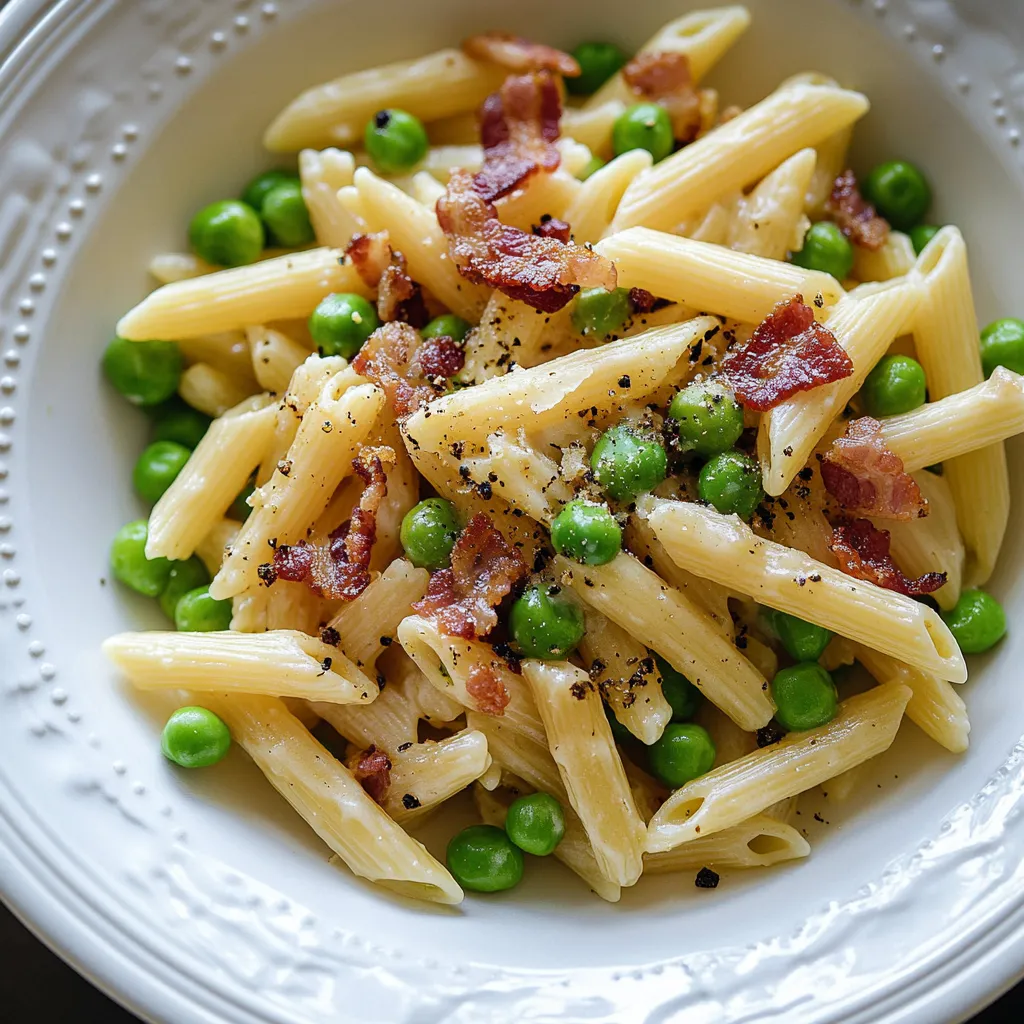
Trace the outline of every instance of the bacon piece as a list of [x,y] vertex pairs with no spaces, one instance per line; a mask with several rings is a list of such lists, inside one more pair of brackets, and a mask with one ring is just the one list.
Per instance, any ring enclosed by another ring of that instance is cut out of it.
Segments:
[[454,376],[463,369],[465,361],[465,350],[463,346],[448,336],[425,339],[415,356],[412,364],[419,374],[427,378],[441,377],[446,379]]
[[429,322],[430,318],[421,287],[408,276],[406,258],[399,252],[394,252],[390,264],[386,267],[379,280],[377,309],[381,320],[387,322],[398,320],[409,324],[414,327],[421,328]]
[[658,103],[665,108],[671,118],[674,138],[683,143],[693,141],[702,127],[701,99],[693,81],[689,60],[686,54],[672,51],[641,51],[625,65],[622,72],[624,80],[637,97],[645,101]]
[[553,313],[565,306],[581,287],[615,288],[617,279],[615,267],[609,260],[583,247],[537,236],[501,223],[494,206],[474,191],[470,174],[457,170],[452,175],[445,194],[437,202],[438,221],[448,238],[449,254],[462,275],[473,282],[488,285],[541,311]]
[[390,263],[392,255],[388,231],[383,231],[371,234],[355,234],[345,250],[345,256],[356,269],[360,277],[369,288],[377,288],[382,276]]
[[813,389],[848,377],[853,373],[853,362],[829,330],[814,320],[813,310],[804,304],[802,294],[786,302],[781,302],[755,330],[749,343],[725,361],[722,367],[740,402],[748,408],[760,412],[772,409],[796,393]]
[[916,481],[904,469],[902,460],[885,445],[879,420],[866,416],[850,421],[843,437],[836,439],[821,461],[821,475],[826,488],[845,509],[876,517],[903,521],[927,516],[927,504]]
[[888,239],[890,228],[888,222],[876,213],[875,208],[862,197],[853,171],[848,169],[835,179],[831,193],[826,205],[826,210],[843,234],[855,244],[872,251],[880,249]]
[[[433,376],[422,362],[416,362],[420,350],[428,349],[423,358],[434,368],[439,364],[430,353],[431,344],[421,342],[419,334],[410,325],[395,321],[382,326],[369,337],[352,363],[356,371],[382,388],[397,416],[404,418],[440,394],[444,388],[426,378]],[[455,359],[447,356],[444,365],[454,365]]]
[[486,99],[480,110],[480,126],[484,157],[483,166],[473,179],[475,189],[484,200],[491,202],[511,192],[539,170],[550,172],[556,170],[560,163],[560,153],[554,144],[560,136],[561,99],[554,76],[544,70],[526,75],[508,76],[499,91]]
[[529,570],[518,551],[510,546],[485,513],[477,513],[470,520],[453,547],[450,568],[437,571],[431,575],[426,596],[412,607],[419,613],[434,618],[442,634],[470,639],[486,636],[497,623],[496,607],[518,581],[526,576]]
[[387,794],[391,781],[392,762],[385,752],[371,745],[361,756],[353,772],[355,778],[373,800],[379,804],[383,802]]
[[571,236],[571,226],[565,221],[549,216],[545,216],[538,225],[534,225],[532,229],[533,234],[542,237],[555,239],[565,244],[569,243]]
[[502,716],[510,700],[510,696],[505,686],[490,667],[476,664],[469,671],[466,683],[466,691],[474,701],[479,712],[493,716]]
[[846,574],[907,596],[918,596],[931,593],[943,586],[947,578],[944,572],[927,573],[915,579],[909,578],[896,566],[890,555],[890,535],[888,531],[877,529],[868,519],[854,519],[834,526],[830,547],[836,556],[840,567]]
[[357,506],[352,513],[344,540],[344,561],[351,565],[358,565],[368,568],[376,535],[376,518],[381,503],[387,494],[387,476],[384,466],[385,461],[392,467],[396,460],[394,451],[390,448],[382,446],[378,448],[363,449],[353,461],[353,468],[364,484],[364,489]]
[[567,77],[578,77],[581,72],[579,64],[571,55],[544,44],[536,43],[508,32],[491,31],[472,36],[462,42],[463,52],[474,58],[495,63],[514,71],[549,70]]
[[639,288],[631,288],[629,291],[629,301],[634,310],[639,313],[646,313],[653,310],[658,300],[653,294],[645,289]]

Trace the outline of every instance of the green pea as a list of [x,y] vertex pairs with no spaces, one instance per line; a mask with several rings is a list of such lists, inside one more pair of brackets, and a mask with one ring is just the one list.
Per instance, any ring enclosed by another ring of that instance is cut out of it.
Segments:
[[863,193],[879,214],[898,230],[906,231],[920,223],[930,207],[932,196],[929,184],[918,168],[906,161],[896,160],[878,165],[869,174],[864,183]]
[[564,836],[565,830],[564,811],[559,801],[548,793],[539,792],[516,799],[509,807],[505,823],[505,830],[509,839],[522,850],[536,856],[547,856],[553,852]]
[[582,290],[576,300],[571,316],[574,328],[580,335],[607,338],[615,334],[623,328],[631,316],[631,308],[629,300],[629,290],[618,288],[609,292],[600,287]]
[[709,733],[701,726],[691,723],[680,724],[670,723],[665,729],[662,735],[649,749],[649,762],[652,772],[669,787],[677,788],[711,770],[716,756],[716,748]]
[[621,549],[621,528],[605,506],[580,500],[569,502],[551,524],[551,540],[556,551],[584,564],[601,565],[613,560]]
[[364,146],[379,170],[385,174],[394,174],[407,171],[423,159],[428,149],[428,137],[422,122],[412,114],[399,109],[386,109],[377,112],[367,124],[364,133]]
[[351,293],[334,293],[324,298],[309,319],[309,328],[312,338],[324,355],[340,355],[348,359],[353,358],[368,338],[379,326],[378,314],[373,305],[361,296]]
[[706,463],[699,474],[698,491],[701,500],[708,502],[719,512],[726,515],[735,513],[745,520],[749,520],[764,496],[759,466],[751,457],[735,450],[719,454]]
[[165,615],[173,622],[175,617],[175,610],[180,599],[189,592],[209,584],[211,578],[204,563],[196,555],[182,561],[172,561],[168,582],[159,599],[160,606]]
[[606,166],[607,162],[599,157],[593,155],[584,167],[578,172],[577,177],[579,181],[585,181],[596,172]]
[[716,380],[689,385],[675,395],[668,409],[669,414],[677,423],[680,450],[693,452],[703,458],[708,458],[730,449],[739,440],[744,428],[743,410],[728,387]]
[[115,578],[145,596],[158,597],[167,586],[171,569],[171,562],[165,558],[146,559],[145,548],[148,536],[148,526],[146,520],[138,520],[124,525],[115,535],[110,552],[111,569]]
[[603,42],[583,42],[571,52],[580,67],[580,76],[565,78],[565,85],[568,92],[574,95],[589,95],[595,92],[624,66],[629,58],[615,44]]
[[557,586],[535,585],[528,588],[512,605],[509,616],[510,633],[519,650],[527,657],[542,659],[559,660],[567,658],[577,646],[585,633],[584,614],[577,603],[563,595]]
[[133,404],[146,407],[157,405],[176,393],[181,375],[183,364],[182,354],[176,343],[164,341],[129,341],[116,336],[105,349],[102,364],[106,375],[115,388]]
[[420,502],[406,513],[400,528],[400,539],[406,555],[415,566],[432,570],[449,567],[452,549],[461,531],[461,527],[455,507],[451,502],[434,496]]
[[625,502],[632,501],[637,495],[652,490],[665,480],[667,473],[667,457],[664,446],[654,436],[642,435],[623,423],[605,431],[594,447],[591,457],[591,467],[597,481],[608,495],[615,500]]
[[953,609],[941,614],[963,653],[975,654],[990,650],[1007,632],[1007,623],[1004,609],[994,597],[980,589],[963,590]]
[[854,253],[852,245],[835,224],[825,221],[813,224],[804,237],[802,249],[791,254],[791,262],[795,265],[806,269],[824,272],[841,281],[848,277],[853,267]]
[[190,458],[192,452],[184,446],[172,441],[156,441],[148,446],[140,455],[133,470],[133,486],[140,497],[149,502],[155,504],[174,481]]
[[684,675],[676,670],[659,655],[655,655],[655,662],[662,681],[662,692],[672,709],[672,721],[685,721],[691,719],[702,702],[703,694]]
[[449,337],[458,342],[463,341],[471,330],[473,325],[454,314],[448,313],[437,317],[430,321],[420,332],[423,338]]
[[1024,373],[1024,321],[1014,318],[1004,318],[988,325],[981,333],[980,346],[983,369],[987,379],[992,374],[997,366],[1003,366],[1017,373]]
[[627,108],[615,121],[613,127],[613,148],[616,156],[635,149],[643,149],[650,152],[655,163],[665,158],[674,150],[674,140],[671,120],[665,108],[655,103],[638,103]]
[[861,395],[867,413],[874,417],[886,417],[908,412],[924,404],[926,397],[927,383],[923,368],[915,359],[904,355],[890,355],[882,358],[870,372],[862,385]]
[[835,684],[827,671],[816,662],[805,662],[777,671],[771,685],[771,692],[777,708],[775,718],[787,731],[802,731],[823,726],[835,717],[838,705],[838,698]]
[[287,183],[300,181],[294,174],[278,169],[274,169],[262,173],[250,181],[246,187],[241,197],[242,201],[258,212],[262,212],[264,201],[269,192],[278,186]]
[[272,239],[281,246],[291,248],[306,245],[314,240],[315,235],[303,195],[301,185],[298,181],[287,181],[276,186],[265,195],[261,213]]
[[524,873],[524,859],[522,851],[511,841],[504,830],[491,825],[474,825],[461,830],[448,844],[446,858],[448,869],[459,884],[465,889],[478,892],[494,892],[509,889],[518,884]]
[[190,243],[194,251],[203,259],[210,263],[230,267],[250,264],[258,259],[264,247],[265,239],[263,224],[257,212],[249,205],[237,200],[223,200],[208,205],[195,214],[189,228]]
[[161,737],[161,750],[165,757],[182,767],[189,768],[209,767],[221,761],[227,754],[231,744],[231,736],[228,727],[217,715],[205,708],[194,706],[188,706],[176,710],[167,721]]
[[152,418],[151,441],[172,441],[192,450],[198,446],[212,422],[210,417],[190,406],[178,397],[174,396],[152,410]]
[[909,236],[915,253],[919,255],[941,228],[933,225],[919,224],[910,229]]
[[799,662],[815,662],[823,654],[831,639],[833,633],[825,628],[780,611],[774,611],[771,616],[771,622],[784,648],[790,656]]
[[185,632],[207,632],[229,630],[232,616],[232,600],[217,600],[210,596],[208,586],[199,586],[180,597],[174,610],[174,620],[176,629]]
[[228,510],[227,516],[240,522],[245,522],[253,511],[252,507],[248,504],[248,498],[252,495],[256,488],[255,480],[251,478],[234,499]]

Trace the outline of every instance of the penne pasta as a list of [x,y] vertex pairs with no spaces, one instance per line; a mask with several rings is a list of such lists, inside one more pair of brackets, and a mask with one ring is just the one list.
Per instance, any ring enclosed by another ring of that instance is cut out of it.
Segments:
[[359,229],[359,223],[338,201],[338,190],[353,183],[355,162],[351,153],[332,148],[321,150],[305,149],[299,154],[299,167],[303,196],[318,245],[344,249]]
[[777,743],[713,770],[675,790],[649,823],[646,853],[661,853],[737,825],[779,801],[812,788],[887,750],[895,737],[906,706],[912,695],[909,687],[899,684],[880,686],[842,702],[836,717],[827,725],[804,732],[791,733]]
[[862,282],[886,281],[909,274],[916,262],[916,254],[909,237],[902,232],[890,231],[887,240],[879,249],[874,251],[862,246],[853,245],[854,259],[852,278]]
[[756,536],[737,516],[725,516],[698,504],[652,500],[644,506],[651,527],[672,559],[685,568],[752,597],[760,603],[817,624],[949,681],[963,683],[968,676],[960,649],[943,621],[932,609],[912,599],[855,578],[799,552]]
[[179,395],[187,404],[213,418],[223,416],[226,412],[240,404],[256,390],[255,381],[251,387],[245,380],[241,381],[205,363],[195,363],[182,373],[179,383]]
[[574,240],[578,243],[596,243],[604,236],[612,221],[625,190],[637,176],[650,169],[653,160],[647,150],[637,149],[625,152],[591,174],[581,185],[571,203],[565,210],[564,218],[571,226]]
[[310,354],[308,350],[279,331],[262,326],[253,326],[246,329],[246,335],[250,348],[253,372],[261,388],[273,394],[285,394],[295,372]]

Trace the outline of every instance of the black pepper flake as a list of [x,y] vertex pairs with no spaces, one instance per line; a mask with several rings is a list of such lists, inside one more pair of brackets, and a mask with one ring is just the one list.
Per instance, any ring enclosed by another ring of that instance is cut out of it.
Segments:
[[408,810],[419,808],[421,804],[420,800],[412,794],[407,793],[403,795],[402,800],[403,807]]
[[464,453],[465,442],[461,441],[457,441],[450,444],[449,448],[453,456],[458,459],[461,459]]
[[336,647],[340,644],[340,635],[337,629],[329,626],[323,626],[320,630],[319,636],[322,643]]
[[626,389],[631,388],[631,380],[629,375],[624,375],[619,378],[618,383],[619,387]]
[[478,494],[485,500],[490,500],[493,493],[492,485],[486,481],[479,484],[477,488]]
[[691,347],[688,357],[690,362],[693,363],[697,362],[700,358],[703,344],[703,339],[698,339],[695,345]]
[[814,471],[812,467],[807,466],[800,470],[797,475],[803,482],[808,482],[813,479]]
[[385,647],[389,647],[393,642],[393,637],[387,635],[383,635],[379,637],[379,642],[381,646]]
[[813,302],[816,308],[821,309],[824,305],[824,301],[823,296],[820,292],[814,296]]
[[578,681],[571,685],[570,690],[571,695],[576,699],[581,701],[585,699],[587,692],[587,687],[582,682]]
[[747,637],[741,634],[736,637],[734,642],[736,647],[741,650],[745,650],[748,645]]
[[414,744],[410,741],[400,744],[397,748],[397,752],[403,752],[411,748]]
[[318,675],[318,677],[327,673],[331,668],[333,661],[332,657],[325,657],[321,663],[321,671]]
[[704,867],[699,870],[695,879],[695,886],[704,889],[712,889],[717,888],[720,880],[720,875],[708,867]]
[[381,130],[387,128],[391,120],[391,112],[386,109],[375,112],[373,120],[375,127]]
[[793,450],[792,446],[788,446],[783,449],[783,454],[787,457],[792,457],[793,453]]
[[262,563],[257,568],[257,574],[259,579],[269,588],[277,579],[277,571],[272,563]]
[[759,748],[763,748],[774,744],[780,741],[786,733],[774,719],[756,732],[756,740]]
[[814,573],[807,578],[812,582],[821,582],[822,578],[820,574]]
[[458,469],[459,474],[461,478],[465,480],[469,480],[471,475],[471,471],[468,465],[461,464]]

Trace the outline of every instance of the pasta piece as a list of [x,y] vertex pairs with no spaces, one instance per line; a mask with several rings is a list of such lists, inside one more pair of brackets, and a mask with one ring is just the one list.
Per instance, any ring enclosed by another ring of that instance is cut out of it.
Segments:
[[636,808],[600,698],[585,672],[567,663],[546,663],[527,660],[522,667],[545,727],[550,751],[557,765],[570,802],[584,826],[603,874],[621,886],[634,885],[642,871],[642,854],[645,830]]
[[320,599],[310,588],[301,583],[279,580],[271,590],[262,589],[266,596],[266,628],[270,630],[279,629],[297,630],[309,634],[316,634],[320,618]]
[[799,552],[759,537],[736,516],[726,516],[694,503],[651,501],[645,506],[649,523],[670,556],[681,566],[750,596],[762,604],[809,621],[953,682],[962,683],[967,679],[966,665],[954,638],[936,612],[916,600],[857,579]]
[[580,244],[598,242],[608,230],[625,190],[636,177],[652,167],[652,155],[641,148],[623,153],[590,175],[581,185],[572,201],[565,210],[564,219],[570,224],[574,240]]
[[779,801],[817,786],[889,748],[895,736],[911,693],[909,687],[899,684],[880,686],[842,702],[833,722],[816,729],[790,734],[777,743],[713,770],[675,790],[649,824],[646,853],[660,853],[738,825]]
[[610,152],[614,123],[626,108],[627,102],[617,99],[595,105],[589,105],[583,108],[569,107],[563,110],[561,125],[563,134],[586,146],[595,154],[606,154]]
[[[272,441],[277,419],[277,408],[264,396],[248,399],[216,420],[210,427],[179,474],[158,501],[150,514],[146,552],[147,558],[163,557],[178,560],[188,559],[222,521],[228,509],[266,453]],[[222,534],[213,543],[209,556],[219,569],[223,544],[228,538]]]
[[161,284],[166,284],[198,277],[214,272],[219,268],[191,253],[168,252],[159,254],[151,260],[148,268],[151,275]]
[[[612,399],[639,401],[657,389],[693,344],[718,324],[705,316],[679,325],[646,332],[633,338],[612,342],[595,351],[581,350],[538,367],[520,370],[442,397],[408,419],[404,432],[411,445],[437,452],[446,451],[450,443],[478,438],[479,445],[489,433],[500,428],[511,434],[521,427],[534,431],[578,417],[577,410],[593,406],[605,410]],[[628,376],[629,388],[618,382]]]
[[341,704],[369,703],[378,695],[378,684],[336,649],[308,635],[292,630],[279,630],[260,633],[214,632],[165,632],[123,633],[104,641],[103,651],[139,689],[161,689],[183,687],[205,692],[295,697]]
[[882,435],[888,448],[900,457],[909,472],[986,448],[1024,431],[1024,377],[1000,365],[988,380],[920,407],[911,412],[881,420]]
[[[638,227],[607,236],[595,249],[615,263],[620,286],[625,288],[642,287],[656,295],[701,310],[748,323],[760,323],[779,304],[800,293],[819,309],[833,306],[843,294],[842,287],[829,274],[804,269],[775,260],[733,251],[718,245]],[[819,295],[822,301],[820,307],[816,300]]]
[[962,753],[968,749],[969,743],[970,724],[965,703],[951,684],[932,674],[922,672],[885,654],[857,644],[854,651],[856,658],[880,684],[901,684],[909,687],[913,694],[906,708],[907,717],[936,742],[953,753]]
[[223,600],[257,584],[259,564],[270,559],[274,545],[288,545],[305,538],[307,529],[316,519],[343,478],[352,473],[352,463],[384,404],[384,392],[369,384],[348,388],[339,395],[337,389],[338,380],[346,375],[344,371],[325,385],[320,396],[303,417],[285,463],[252,497],[253,512],[244,525],[236,542],[210,587],[211,596]]
[[412,838],[378,806],[344,766],[334,758],[278,699],[235,695],[203,700],[228,724],[233,738],[252,758],[271,783],[354,873],[403,896],[450,904],[459,903],[464,894],[446,869],[417,841]]
[[232,598],[232,614],[230,625],[232,631],[244,633],[264,633],[268,628],[267,616],[268,594],[265,590],[250,590]]
[[851,376],[792,396],[762,416],[758,441],[764,488],[769,495],[777,496],[784,492],[833,422],[860,387],[867,375],[896,337],[902,333],[919,307],[922,291],[906,279],[895,282],[872,286],[849,293],[834,309],[826,325],[849,356],[854,368]]
[[472,59],[458,49],[448,48],[425,56],[352,73],[305,91],[277,116],[264,135],[264,145],[273,152],[295,151],[304,147],[348,146],[361,140],[365,126],[377,111],[390,108],[406,110],[426,122],[475,110],[489,94],[498,89],[508,71],[497,65]]
[[752,255],[775,260],[785,260],[788,252],[800,250],[809,222],[804,214],[805,197],[813,176],[816,162],[815,150],[807,148],[798,152],[765,177],[740,204],[737,216],[732,223],[728,243],[732,249]]
[[241,331],[228,331],[177,341],[178,346],[187,363],[206,363],[248,388],[250,394],[258,390],[252,370],[249,344],[245,333]]
[[586,631],[580,645],[580,653],[589,670],[591,681],[595,684],[620,724],[643,743],[649,745],[659,739],[672,716],[672,709],[662,691],[661,680],[649,651],[626,631],[600,613],[588,608],[586,612]]
[[411,193],[415,199],[428,209],[436,209],[437,201],[445,194],[445,187],[434,177],[426,171],[420,171],[413,175]]
[[303,150],[299,156],[299,168],[304,198],[317,241],[321,245],[344,249],[359,229],[359,222],[338,202],[337,193],[341,188],[352,184],[355,167],[355,162],[351,153],[330,148],[322,151],[311,149]]
[[889,520],[877,520],[876,527],[890,531],[891,553],[896,563],[909,576],[916,578],[933,571],[946,573],[946,583],[931,595],[943,609],[951,609],[959,599],[965,554],[964,547],[957,525],[955,508],[948,484],[943,478],[929,472],[918,472],[913,477],[928,505],[928,515],[924,518],[905,522]]
[[909,237],[902,232],[890,231],[887,239],[880,249],[874,251],[862,246],[853,245],[854,259],[852,278],[862,282],[885,281],[908,274],[914,267],[916,260],[916,254]]
[[[668,585],[633,556],[622,551],[613,561],[601,566],[581,566],[557,555],[551,564],[559,580],[571,588],[582,601],[601,612],[650,649],[658,653],[746,731],[753,731],[766,725],[775,711],[767,692],[767,681],[699,607]],[[673,548],[661,537],[671,555]]]
[[644,872],[650,874],[657,874],[699,870],[706,866],[741,869],[767,867],[808,856],[810,852],[810,845],[796,829],[765,814],[758,814],[739,824],[660,853],[649,853],[644,855]]
[[716,200],[753,184],[799,150],[816,145],[855,121],[868,110],[868,101],[862,94],[828,86],[798,85],[782,88],[721,126],[660,162],[626,191],[612,227],[616,232],[640,225],[665,231],[711,206]]
[[[750,15],[745,7],[736,5],[708,10],[694,11],[666,24],[640,48],[640,52],[679,52],[687,56],[692,77],[696,81],[702,79],[730,48],[750,24]],[[588,99],[584,109],[594,109],[615,100],[628,105],[637,101],[619,71]]]
[[390,784],[382,806],[397,823],[406,824],[421,818],[430,810],[461,791],[478,779],[491,765],[486,738],[482,732],[466,729],[438,742],[430,741],[414,745],[391,758]]
[[738,191],[714,203],[706,212],[687,218],[676,227],[674,233],[696,241],[719,245],[726,245],[739,209],[743,201],[743,193]]
[[[978,330],[968,270],[966,247],[959,229],[949,226],[942,228],[921,253],[913,276],[920,280],[924,295],[914,322],[913,331],[919,360],[924,368],[933,402],[980,384],[983,379],[977,336]],[[1010,496],[1004,445],[998,441],[969,455],[944,462],[944,473],[956,504],[958,521],[968,555],[964,583],[969,586],[979,586],[987,582],[995,566],[1008,520]]]
[[584,186],[575,176],[560,167],[555,172],[532,175],[523,187],[496,201],[495,206],[501,221],[526,231],[531,231],[532,227],[540,223],[545,216],[568,220],[568,212],[578,199]]
[[716,707],[708,702],[703,702],[694,717],[695,722],[705,728],[711,737],[716,753],[714,767],[734,761],[758,749],[756,734],[742,729]]
[[[234,542],[241,524],[236,520],[224,517],[215,523],[195,547],[194,554],[201,559],[211,576],[216,574],[225,556],[226,549]],[[152,525],[150,525],[150,536],[152,536]]]
[[194,408],[214,418],[218,418],[253,394],[254,388],[205,363],[195,363],[182,373],[179,383],[179,394],[183,400]]
[[309,350],[298,344],[279,331],[262,326],[253,326],[245,330],[251,352],[252,368],[260,387],[274,394],[285,394],[296,369],[309,357]]
[[435,211],[425,207],[393,185],[363,167],[355,172],[353,188],[341,190],[339,197],[342,201],[354,191],[359,200],[359,207],[370,231],[388,230],[391,245],[406,257],[409,275],[452,311],[470,323],[478,323],[489,296],[489,290],[464,279],[449,256],[447,240],[438,223]]
[[342,252],[336,249],[318,248],[169,284],[158,289],[122,317],[117,326],[118,336],[131,340],[147,340],[157,338],[187,339],[276,320],[308,317],[322,298],[333,292],[353,292],[368,297],[371,293],[353,266],[342,261]]

